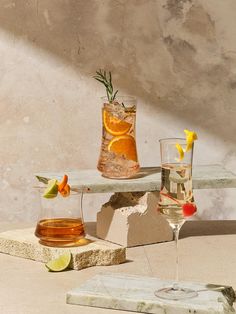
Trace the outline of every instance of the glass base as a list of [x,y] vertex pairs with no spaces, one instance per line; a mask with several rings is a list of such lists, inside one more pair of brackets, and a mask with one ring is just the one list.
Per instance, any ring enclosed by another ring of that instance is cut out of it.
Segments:
[[103,177],[111,179],[129,179],[135,177],[138,173],[140,169],[138,162],[133,162],[134,164],[133,166],[127,165],[128,166],[122,165],[117,165],[114,163],[103,162],[99,161],[97,168],[101,173]]
[[195,291],[187,288],[176,287],[178,288],[170,287],[166,287],[168,288],[163,288],[159,290],[155,291],[155,295],[160,298],[164,299],[173,300],[178,300],[190,298],[196,297],[199,294]]
[[85,238],[85,234],[84,225],[81,218],[62,218],[48,218],[38,221],[35,231],[35,236],[40,239],[40,243],[47,246],[58,247],[64,247],[77,246],[82,245],[78,242]]
[[58,240],[50,238],[40,238],[39,243],[45,246],[54,247],[73,247],[86,245],[92,242],[90,241],[92,240],[87,239],[83,236],[80,237],[75,239],[67,240]]
[[109,174],[108,175],[105,173],[100,174],[102,175],[102,177],[110,179],[121,180],[122,180],[128,179],[135,178],[136,174],[137,175],[136,171],[135,173],[128,176],[113,176]]

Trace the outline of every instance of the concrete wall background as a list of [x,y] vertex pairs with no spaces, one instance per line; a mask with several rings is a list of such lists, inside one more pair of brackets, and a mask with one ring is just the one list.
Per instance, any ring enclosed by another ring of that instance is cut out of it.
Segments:
[[[137,136],[139,158],[142,166],[158,165],[160,161],[158,139],[162,137],[182,136],[184,127],[196,130],[199,136],[196,146],[194,163],[198,164],[213,163],[223,163],[227,169],[236,169],[236,33],[236,2],[232,0],[121,0],[1,0],[0,5],[0,187],[0,219],[10,221],[31,221],[38,217],[32,187],[35,183],[33,173],[44,170],[57,170],[95,168],[99,152],[101,127],[100,102],[99,97],[104,94],[104,88],[91,78],[97,68],[104,68],[112,70],[114,82],[120,94],[134,94],[138,97]],[[195,194],[199,207],[198,219],[236,219],[236,191],[232,190],[196,191]],[[107,199],[108,195],[91,195],[85,197],[85,219],[91,220],[102,202]]]

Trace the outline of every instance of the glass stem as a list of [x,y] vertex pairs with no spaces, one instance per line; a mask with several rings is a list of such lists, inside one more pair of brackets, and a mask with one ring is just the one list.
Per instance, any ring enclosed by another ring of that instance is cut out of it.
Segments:
[[178,242],[179,238],[179,233],[181,226],[182,225],[175,225],[173,229],[175,243],[176,259],[176,265],[175,278],[175,282],[173,286],[174,291],[175,290],[178,290],[179,276],[179,255],[178,248],[179,240]]

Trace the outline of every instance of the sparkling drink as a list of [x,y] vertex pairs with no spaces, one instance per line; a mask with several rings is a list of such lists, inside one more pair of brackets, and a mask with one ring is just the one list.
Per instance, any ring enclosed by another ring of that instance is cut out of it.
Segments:
[[82,219],[70,218],[52,218],[50,219],[43,219],[38,222],[36,227],[35,234],[40,240],[42,242],[47,245],[59,246],[76,242],[79,239],[85,237],[84,225]]
[[110,103],[104,100],[102,112],[103,125],[102,138],[102,142],[100,156],[98,163],[98,170],[102,172],[103,176],[111,178],[127,178],[133,176],[139,170],[139,166],[137,154],[135,135],[135,128],[136,110],[135,99],[132,97],[125,97],[119,96],[115,102]]
[[159,210],[165,217],[170,224],[175,225],[182,225],[185,219],[186,219],[186,215],[182,207],[184,204],[193,202],[192,183],[192,169],[190,164],[185,164],[172,163],[168,164],[162,164],[161,174],[162,178],[161,180],[162,184],[161,186],[159,206]]
[[161,170],[161,181],[160,198],[158,208],[159,212],[165,217],[173,231],[176,245],[176,268],[175,283],[171,286],[160,289],[155,291],[155,295],[160,298],[174,300],[196,297],[198,292],[184,287],[179,284],[178,267],[179,260],[178,255],[178,244],[179,232],[187,217],[192,216],[196,211],[196,206],[194,203],[192,188],[192,165],[194,140],[198,139],[196,133],[185,129],[186,139],[182,138],[169,138],[160,140],[161,156],[161,161],[162,165]]

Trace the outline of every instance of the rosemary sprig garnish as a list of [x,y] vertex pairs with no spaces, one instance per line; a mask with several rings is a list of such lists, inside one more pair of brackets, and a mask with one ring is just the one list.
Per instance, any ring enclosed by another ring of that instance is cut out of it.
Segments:
[[109,103],[112,103],[115,99],[116,96],[118,92],[118,90],[114,91],[116,92],[113,91],[112,76],[110,71],[109,70],[108,75],[105,70],[101,70],[101,69],[98,71],[96,71],[96,75],[94,77],[96,80],[100,82],[105,86],[106,90],[107,96]]
[[48,181],[51,179],[43,177],[36,175],[36,177],[39,181],[40,182],[45,183],[43,184],[48,184]]

